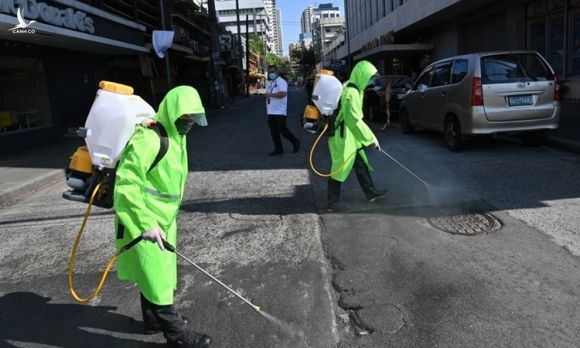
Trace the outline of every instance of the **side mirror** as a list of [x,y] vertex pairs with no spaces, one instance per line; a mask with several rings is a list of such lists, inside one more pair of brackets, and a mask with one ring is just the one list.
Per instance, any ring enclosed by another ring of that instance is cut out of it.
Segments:
[[423,84],[419,84],[418,89],[421,93],[422,93],[426,92],[428,88],[427,85]]

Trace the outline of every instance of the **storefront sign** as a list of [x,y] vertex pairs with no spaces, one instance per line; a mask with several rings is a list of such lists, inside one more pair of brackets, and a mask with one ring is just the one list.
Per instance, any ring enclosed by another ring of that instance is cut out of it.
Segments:
[[393,44],[394,42],[394,34],[391,30],[391,32],[386,33],[377,38],[376,38],[361,46],[361,51],[364,52],[378,47],[384,45]]
[[66,8],[62,9],[34,0],[0,0],[0,13],[12,14],[16,16],[19,7],[23,17],[27,20],[36,20],[48,24],[74,30],[93,34],[95,32],[94,21],[91,17],[87,17],[86,13],[72,8]]

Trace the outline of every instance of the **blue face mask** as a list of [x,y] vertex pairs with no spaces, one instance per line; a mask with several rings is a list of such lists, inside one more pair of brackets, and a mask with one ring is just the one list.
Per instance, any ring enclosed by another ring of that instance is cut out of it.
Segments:
[[270,80],[274,80],[278,77],[277,73],[272,72],[268,74],[268,79]]

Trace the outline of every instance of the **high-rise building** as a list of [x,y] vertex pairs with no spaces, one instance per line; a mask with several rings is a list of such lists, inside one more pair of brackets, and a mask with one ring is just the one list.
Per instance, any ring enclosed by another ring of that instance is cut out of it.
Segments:
[[312,21],[314,12],[314,7],[313,5],[309,5],[303,12],[301,18],[301,32],[304,33],[309,33],[313,31],[312,25]]
[[[270,32],[269,28],[271,24],[267,16],[265,2],[262,0],[239,0],[239,6],[240,28],[243,34],[245,33],[247,24],[249,33],[254,33],[260,35],[266,35]],[[235,0],[216,0],[216,12],[219,22],[225,25],[227,30],[237,36],[237,23],[236,4]],[[248,24],[246,21],[246,15],[248,15]],[[270,40],[270,37],[266,37],[266,40]]]
[[283,45],[282,30],[281,10],[278,7],[276,10],[276,41],[277,55],[281,57],[284,55]]
[[313,21],[312,25],[314,46],[316,55],[322,58],[325,48],[331,44],[335,39],[343,33],[345,25],[345,18],[341,16],[339,8],[330,3],[326,3],[324,4],[320,4],[313,12]]
[[[277,53],[282,51],[281,22],[277,15],[275,0],[239,0],[239,9],[242,34],[245,33],[246,21],[246,13],[249,17],[249,32],[258,34],[263,37],[270,53]],[[236,0],[216,0],[216,11],[219,22],[224,24],[230,32],[237,34],[237,27],[236,4]]]
[[270,41],[268,43],[268,47],[270,48],[270,52],[277,54],[279,46],[278,41],[278,27],[279,25],[276,19],[276,0],[264,0],[264,4],[266,5],[266,12],[268,16],[268,20],[270,23],[268,30],[268,36],[270,37]]

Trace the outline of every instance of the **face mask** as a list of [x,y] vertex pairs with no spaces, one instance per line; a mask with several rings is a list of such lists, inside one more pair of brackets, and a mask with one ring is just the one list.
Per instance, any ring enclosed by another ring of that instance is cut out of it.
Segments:
[[366,89],[373,88],[375,87],[375,80],[380,78],[381,77],[380,74],[376,73],[378,74],[373,75],[370,79],[367,85]]
[[194,119],[190,117],[180,117],[175,123],[176,128],[179,134],[184,135],[185,135],[190,131],[192,127],[195,123]]
[[268,74],[268,79],[270,80],[274,80],[278,77],[277,73],[272,72]]

